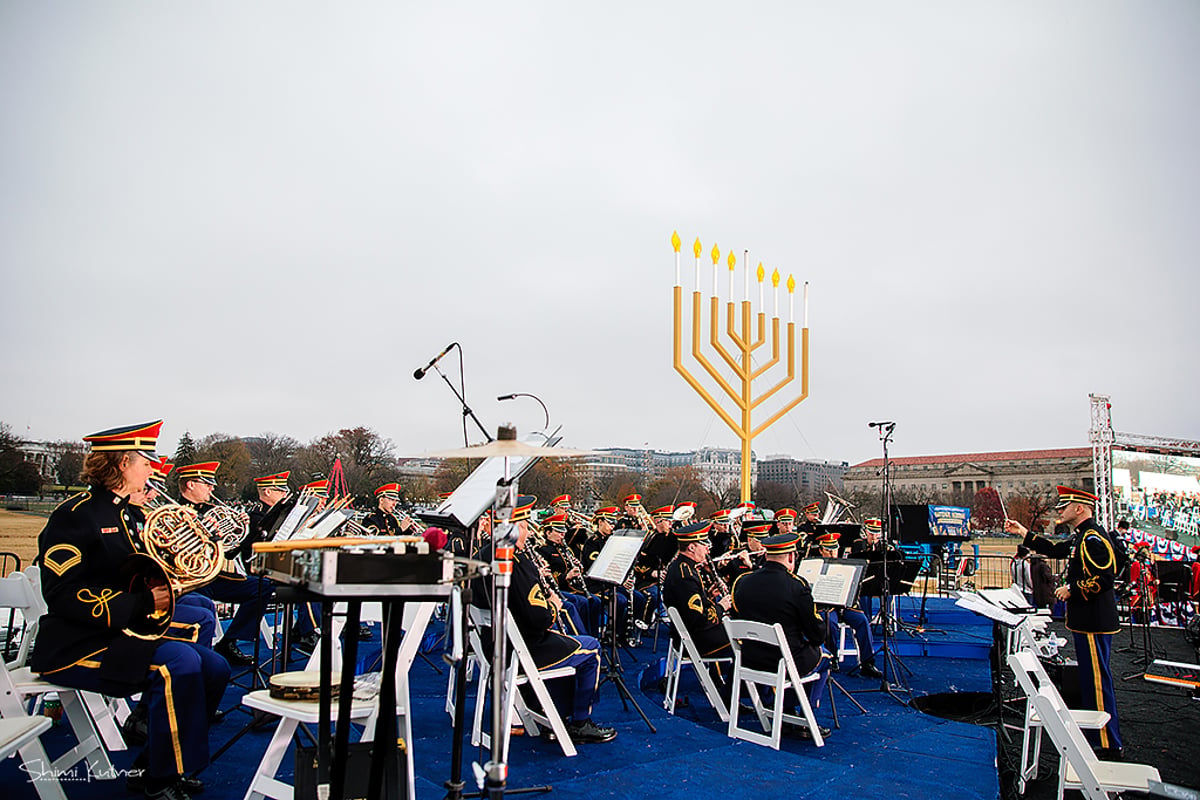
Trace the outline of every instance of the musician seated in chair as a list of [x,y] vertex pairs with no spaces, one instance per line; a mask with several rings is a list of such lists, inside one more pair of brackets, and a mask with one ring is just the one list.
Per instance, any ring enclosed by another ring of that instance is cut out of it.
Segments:
[[396,536],[411,532],[413,525],[411,518],[407,518],[402,522],[395,513],[400,497],[400,487],[398,483],[389,483],[377,488],[374,492],[377,503],[377,508],[365,516],[362,522],[363,527],[374,528],[379,536]]
[[[617,587],[600,582],[589,580],[588,585],[592,592],[604,600],[606,612],[605,616],[606,624],[610,627],[615,623],[607,618],[608,601],[615,590],[617,609],[616,630],[620,632],[619,643],[623,646],[636,646],[636,630],[629,611],[632,595],[632,600],[636,609],[643,609],[648,601],[643,593],[636,591],[631,594],[625,586]],[[614,523],[618,518],[618,509],[615,505],[598,508],[592,517],[597,534],[588,540],[588,547],[584,550],[583,561],[585,568],[590,568],[602,550],[606,541],[614,533]]]
[[[600,645],[595,638],[585,635],[567,635],[559,629],[560,600],[555,593],[547,597],[539,579],[538,568],[526,547],[529,534],[528,523],[536,497],[521,494],[513,511],[512,521],[518,528],[508,600],[509,610],[539,669],[566,666],[575,666],[572,702],[560,708],[572,710],[566,730],[576,744],[608,742],[617,736],[616,729],[595,724],[590,717],[598,688]],[[477,597],[475,602],[486,601],[486,597]]]
[[[843,621],[853,630],[858,650],[859,663],[856,669],[861,676],[881,680],[884,676],[875,664],[875,657],[869,617],[862,611],[851,607],[828,609],[827,615],[828,633],[829,637],[828,644],[833,656],[833,662],[836,666],[840,640],[838,624]],[[819,557],[826,559],[838,559],[840,534],[833,532],[825,532],[818,537]]]
[[[255,664],[254,657],[241,651],[237,645],[238,640],[252,642],[258,637],[260,621],[274,594],[273,582],[259,576],[240,574],[227,568],[215,581],[197,591],[215,601],[240,604],[223,636],[214,649],[232,665],[249,666]],[[216,474],[222,462],[215,461],[178,466],[177,473],[181,505],[192,507],[200,517],[214,506],[212,499],[216,483]]]
[[[685,627],[703,657],[728,655],[731,649],[728,636],[721,622],[731,607],[731,598],[708,557],[712,545],[708,537],[712,522],[703,521],[683,527],[675,533],[678,546],[678,555],[669,565],[664,576],[662,590],[664,604],[677,610]],[[671,630],[672,641],[679,642],[679,632]]]
[[160,564],[145,556],[135,531],[141,513],[129,506],[130,495],[143,489],[157,460],[154,450],[162,421],[104,431],[84,438],[93,446],[84,463],[82,478],[91,488],[66,500],[52,514],[38,539],[43,594],[47,604],[29,666],[46,680],[70,687],[123,698],[142,691],[149,708],[147,748],[134,760],[127,786],[157,800],[185,800],[204,787],[200,781],[185,776],[208,765],[208,721],[215,711],[229,681],[230,665],[210,649],[172,638],[173,591]]
[[[738,577],[732,588],[731,614],[734,618],[781,625],[793,660],[801,678],[815,672],[819,678],[809,684],[807,689],[811,706],[817,707],[829,675],[829,660],[821,648],[826,636],[826,624],[816,610],[809,583],[794,573],[801,536],[797,533],[775,535],[763,539],[765,562],[764,567]],[[776,648],[746,640],[742,648],[745,665],[753,669],[773,670],[779,658]],[[805,727],[796,731],[801,738],[811,739],[812,735]],[[794,708],[797,700],[784,697],[785,708]],[[830,736],[830,731],[822,726],[822,737]]]
[[563,601],[573,607],[575,616],[583,626],[578,632],[598,637],[604,604],[602,598],[589,591],[586,585],[581,563],[566,539],[568,516],[564,510],[550,515],[543,520],[546,543],[538,550],[550,570],[554,583]]

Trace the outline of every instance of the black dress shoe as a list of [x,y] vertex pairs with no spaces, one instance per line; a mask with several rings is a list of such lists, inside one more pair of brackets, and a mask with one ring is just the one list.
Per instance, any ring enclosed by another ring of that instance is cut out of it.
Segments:
[[1123,748],[1094,748],[1094,753],[1099,760],[1104,761],[1116,762],[1123,761]]
[[[146,779],[144,770],[134,769],[127,774],[126,785],[127,790],[133,793],[145,793],[147,797],[153,797],[164,796],[157,793],[153,794],[145,791]],[[184,797],[204,792],[204,784],[200,779],[190,776],[183,776],[170,786],[177,787],[183,791]]]
[[[805,726],[800,726],[798,729],[798,735],[801,740],[812,740],[813,738],[812,732]],[[817,726],[823,739],[831,735],[831,729],[821,726]]]
[[146,705],[140,703],[135,705],[130,714],[122,725],[121,730],[126,743],[131,746],[138,746],[146,743],[148,735],[148,709]]
[[874,662],[866,662],[859,665],[858,670],[860,676],[868,678],[878,679],[882,679],[885,677],[883,672],[877,668]]
[[292,646],[302,651],[310,654],[314,652],[319,642],[319,634],[315,631],[305,634],[292,634],[291,641]]
[[227,660],[230,665],[235,666],[251,666],[255,663],[253,657],[242,652],[233,641],[223,639],[214,646],[213,650]]
[[597,725],[589,719],[578,723],[572,722],[567,724],[567,731],[573,742],[577,744],[600,743],[611,741],[616,738],[617,732],[614,728]]
[[[785,723],[783,730],[784,734],[808,741],[813,739],[812,733],[806,725],[801,724]],[[817,726],[823,738],[830,736],[831,730],[822,726]]]

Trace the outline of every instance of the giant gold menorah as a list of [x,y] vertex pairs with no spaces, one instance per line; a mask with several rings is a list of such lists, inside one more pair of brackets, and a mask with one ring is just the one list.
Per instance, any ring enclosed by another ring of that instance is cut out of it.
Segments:
[[749,266],[744,262],[744,297],[740,304],[740,327],[736,324],[738,315],[733,293],[737,259],[732,251],[728,253],[729,288],[726,306],[726,335],[731,343],[729,349],[721,341],[718,283],[719,248],[714,244],[711,253],[713,276],[710,303],[710,346],[733,374],[732,382],[704,355],[701,322],[703,314],[700,286],[700,261],[702,246],[698,237],[694,243],[695,277],[692,305],[692,356],[733,403],[739,415],[736,419],[684,366],[682,358],[682,334],[683,310],[680,277],[680,237],[676,231],[671,239],[675,254],[674,319],[674,367],[741,440],[741,500],[750,501],[752,440],[808,397],[808,328],[807,324],[808,286],[804,287],[804,324],[801,335],[801,393],[757,426],[752,425],[752,411],[795,380],[794,276],[787,279],[788,304],[786,374],[757,398],[753,396],[753,382],[780,364],[781,350],[779,303],[780,272],[775,268],[771,277],[774,294],[774,310],[771,320],[771,359],[756,368],[753,363],[753,352],[767,344],[764,292],[765,270],[760,262],[756,275],[759,289],[757,320],[751,308]]

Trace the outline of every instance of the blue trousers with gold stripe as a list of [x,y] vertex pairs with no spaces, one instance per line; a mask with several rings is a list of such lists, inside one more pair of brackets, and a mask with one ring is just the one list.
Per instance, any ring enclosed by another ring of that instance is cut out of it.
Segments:
[[[230,678],[230,668],[225,659],[210,649],[189,643],[163,640],[156,648],[151,664],[149,687],[142,693],[149,705],[147,751],[150,777],[161,778],[190,773],[207,766],[209,758],[208,735],[210,718],[217,708]],[[54,682],[83,690],[102,691],[96,665],[79,664],[53,674]]]
[[1110,715],[1110,722],[1100,731],[1086,730],[1085,735],[1094,747],[1119,749],[1123,746],[1119,730],[1117,710],[1110,666],[1112,634],[1089,634],[1073,632],[1080,684],[1081,706],[1086,709],[1107,711]]
[[571,720],[578,723],[590,718],[598,687],[600,655],[600,646],[598,640],[590,636],[582,635],[571,637],[579,641],[579,650],[555,666],[574,666],[576,670],[574,678],[574,688]]

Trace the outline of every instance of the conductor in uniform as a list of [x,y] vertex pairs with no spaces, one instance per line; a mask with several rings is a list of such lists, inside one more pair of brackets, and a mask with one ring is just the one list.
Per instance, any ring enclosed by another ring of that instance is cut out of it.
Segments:
[[[762,540],[766,561],[761,568],[741,576],[733,583],[731,613],[734,618],[781,625],[794,662],[801,677],[814,672],[819,676],[817,680],[807,684],[810,704],[817,707],[829,674],[829,661],[822,649],[826,636],[826,624],[816,610],[809,582],[794,573],[800,536],[795,532],[767,537]],[[746,641],[742,648],[746,665],[752,668],[773,669],[779,657],[772,647]],[[800,728],[800,738],[811,739],[813,735],[805,728]],[[821,727],[822,737],[829,736],[829,729]],[[795,702],[785,699],[785,705],[795,706]]]
[[1080,699],[1085,709],[1106,711],[1111,715],[1108,724],[1098,731],[1085,731],[1101,760],[1120,760],[1123,754],[1110,663],[1112,635],[1120,630],[1114,586],[1115,577],[1125,566],[1119,558],[1107,533],[1092,517],[1098,497],[1083,490],[1059,486],[1056,510],[1061,521],[1072,528],[1073,534],[1069,540],[1054,542],[1032,533],[1015,520],[1005,520],[1005,532],[1024,536],[1023,544],[1034,552],[1056,559],[1068,559],[1066,583],[1055,590],[1055,598],[1066,603],[1066,627],[1073,632],[1080,685]]

